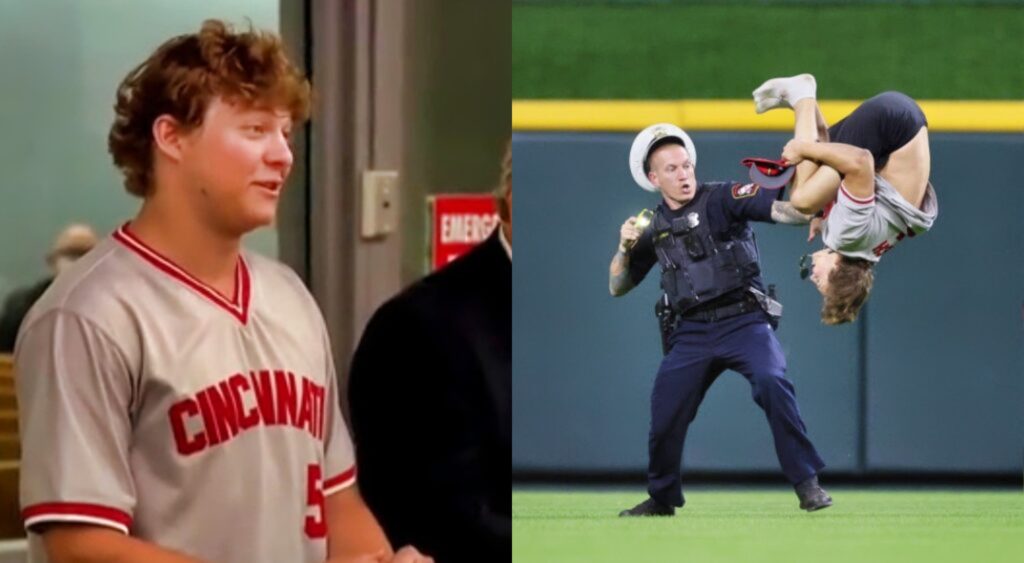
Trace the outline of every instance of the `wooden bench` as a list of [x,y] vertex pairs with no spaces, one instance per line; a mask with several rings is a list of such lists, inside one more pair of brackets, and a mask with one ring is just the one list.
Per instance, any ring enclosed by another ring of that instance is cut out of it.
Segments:
[[15,388],[13,359],[7,355],[0,355],[0,539],[21,538],[25,536],[19,510],[19,475],[20,441],[18,433],[18,415]]

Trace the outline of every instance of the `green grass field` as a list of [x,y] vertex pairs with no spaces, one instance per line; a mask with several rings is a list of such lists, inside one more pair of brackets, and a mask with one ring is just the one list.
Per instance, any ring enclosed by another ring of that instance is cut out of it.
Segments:
[[836,505],[813,514],[798,510],[795,495],[788,489],[721,489],[697,488],[687,491],[687,506],[671,518],[619,518],[616,513],[646,498],[640,486],[635,491],[583,489],[571,490],[513,490],[513,561],[522,563],[545,562],[656,562],[660,561],[789,563],[808,562],[952,562],[987,563],[1024,561],[1024,495],[1019,491],[934,490],[926,489],[830,489]]
[[904,91],[918,99],[1019,99],[1024,91],[1024,6],[988,6],[852,5],[846,6],[764,5],[753,2],[745,5],[544,5],[514,5],[512,32],[512,93],[514,99],[633,99],[744,98],[766,78],[808,72],[817,75],[821,99],[862,99],[889,88]]

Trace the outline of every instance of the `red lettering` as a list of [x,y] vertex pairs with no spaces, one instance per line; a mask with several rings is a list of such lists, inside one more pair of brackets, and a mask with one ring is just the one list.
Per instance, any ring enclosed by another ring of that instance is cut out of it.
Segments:
[[238,419],[240,428],[244,430],[258,425],[260,421],[258,408],[254,406],[247,413],[245,410],[243,392],[249,390],[249,381],[240,373],[232,376],[229,381],[236,412],[240,415]]
[[295,426],[301,429],[308,429],[310,434],[314,434],[312,423],[312,414],[313,386],[309,380],[304,377],[302,379],[302,397],[301,404]]
[[218,431],[215,417],[213,414],[207,395],[208,389],[198,392],[197,397],[206,433],[211,446],[216,445],[223,441]]
[[224,442],[238,434],[239,430],[238,416],[234,406],[229,385],[227,381],[223,381],[217,386],[211,386],[206,390],[218,427],[218,432]]
[[[323,440],[327,413],[325,409],[325,388],[309,378],[284,370],[249,371],[248,376],[239,372],[196,393],[193,398],[184,399],[172,405],[168,413],[177,450],[183,455],[189,455],[230,440],[241,432],[260,425],[286,424],[308,433],[315,438]],[[188,422],[192,417],[201,420],[202,428],[189,435]],[[255,405],[245,403],[251,390]]]
[[274,397],[271,379],[271,372],[268,370],[261,370],[258,372],[250,372],[250,376],[254,393],[255,393],[260,414],[264,424],[271,425],[275,424],[276,420],[274,409]]
[[324,388],[320,386],[314,386],[314,397],[313,415],[312,432],[314,437],[322,440],[323,399],[322,401]]
[[279,370],[275,370],[274,375],[277,404],[277,424],[290,424],[296,427],[297,409],[297,402],[294,373]]
[[892,248],[892,245],[888,241],[884,241],[878,245],[873,249],[873,253],[877,256],[880,256]]
[[322,442],[324,439],[324,429],[327,412],[325,407],[326,403],[325,398],[326,395],[325,390],[322,386],[318,393],[319,404],[318,409],[319,414],[318,427],[318,437]]
[[199,409],[193,399],[185,399],[172,405],[169,411],[170,422],[177,449],[180,454],[186,456],[203,450],[206,446],[206,436],[201,430],[193,436],[189,438],[185,426],[186,419],[199,413]]

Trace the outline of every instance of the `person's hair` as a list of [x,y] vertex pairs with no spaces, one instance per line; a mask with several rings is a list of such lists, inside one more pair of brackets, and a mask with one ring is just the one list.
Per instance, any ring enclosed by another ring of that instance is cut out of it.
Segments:
[[647,155],[644,160],[643,165],[644,173],[649,174],[651,170],[650,165],[651,156],[659,149],[664,146],[672,144],[673,145],[678,145],[686,149],[684,143],[676,137],[663,137],[653,143],[647,152]]
[[499,217],[504,221],[509,220],[510,214],[508,207],[506,198],[508,194],[512,189],[512,160],[511,139],[507,143],[501,165],[501,173],[499,183],[493,192]]
[[872,263],[864,259],[850,257],[841,255],[837,261],[835,266],[828,276],[828,285],[825,292],[821,316],[823,322],[828,325],[836,325],[854,321],[867,299],[873,283],[873,274]]
[[206,111],[214,97],[221,97],[228,101],[273,109],[286,109],[296,124],[308,119],[311,93],[310,85],[302,74],[286,57],[280,38],[275,34],[250,28],[246,31],[237,32],[220,20],[206,20],[198,32],[174,37],[157,48],[148,59],[128,73],[117,89],[114,121],[108,134],[108,148],[115,164],[124,175],[124,187],[133,195],[146,196],[151,188],[153,168],[153,123],[161,115],[170,115],[187,131],[201,126]]

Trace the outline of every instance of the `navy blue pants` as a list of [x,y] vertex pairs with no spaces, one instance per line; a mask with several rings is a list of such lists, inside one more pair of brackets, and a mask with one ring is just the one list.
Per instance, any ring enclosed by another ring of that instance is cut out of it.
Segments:
[[806,428],[800,417],[792,383],[785,378],[786,360],[764,312],[757,311],[714,322],[682,321],[670,338],[671,349],[662,361],[652,390],[649,447],[648,491],[651,497],[666,505],[682,507],[681,459],[687,430],[708,388],[724,370],[731,369],[740,373],[750,382],[754,401],[764,410],[773,435],[776,452],[784,474],[791,483],[796,484],[816,474],[824,464],[806,434]]
[[913,99],[901,92],[889,91],[877,95],[865,101],[848,116],[828,129],[831,142],[850,144],[870,151],[873,156],[876,170],[883,169],[891,154],[911,141],[923,127],[927,127],[927,120],[921,109]]

